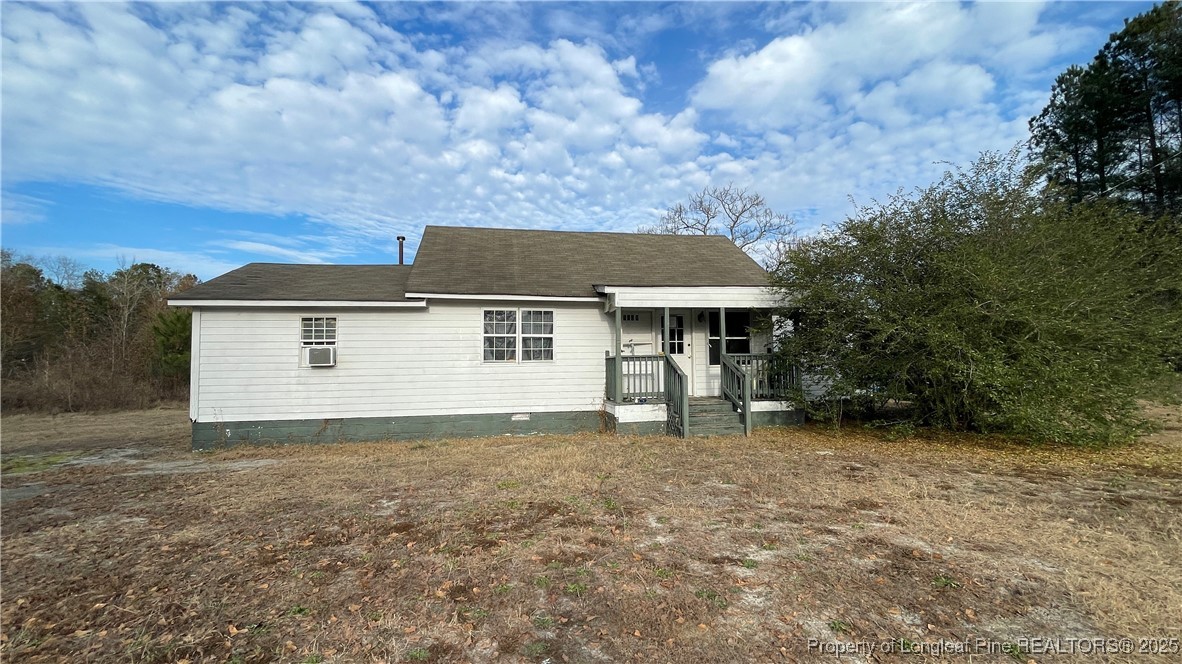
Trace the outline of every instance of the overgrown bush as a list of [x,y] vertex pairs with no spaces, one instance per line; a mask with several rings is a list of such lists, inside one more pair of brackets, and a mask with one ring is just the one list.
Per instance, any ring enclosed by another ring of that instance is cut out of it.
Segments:
[[803,368],[814,405],[873,410],[892,400],[910,405],[912,421],[960,430],[1008,431],[1035,439],[1095,444],[1128,438],[1140,424],[1135,400],[1149,383],[1168,371],[1182,344],[1181,268],[1182,244],[1167,223],[1155,223],[1106,200],[1071,204],[1039,187],[1016,153],[985,155],[968,170],[952,172],[928,188],[864,208],[835,227],[797,245],[775,270],[775,282],[788,306],[780,313],[793,321],[792,329],[779,334],[780,353]]

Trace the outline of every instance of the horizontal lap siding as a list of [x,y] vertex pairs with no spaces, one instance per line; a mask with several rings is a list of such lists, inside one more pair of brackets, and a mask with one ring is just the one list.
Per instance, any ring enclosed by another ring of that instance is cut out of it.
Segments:
[[765,288],[749,287],[612,287],[618,305],[627,308],[660,308],[664,307],[677,308],[715,308],[720,307],[741,308],[778,306],[777,295]]
[[[555,361],[495,365],[482,362],[481,310],[488,308],[521,308],[519,304],[433,303],[427,310],[351,310],[329,311],[208,309],[201,313],[197,421],[202,422],[256,421],[354,417],[386,417],[470,413],[586,411],[599,409],[604,393],[604,352],[612,347],[611,323],[598,305],[559,303],[523,307],[555,310]],[[299,318],[310,315],[338,317],[337,367],[324,369],[300,368]]]

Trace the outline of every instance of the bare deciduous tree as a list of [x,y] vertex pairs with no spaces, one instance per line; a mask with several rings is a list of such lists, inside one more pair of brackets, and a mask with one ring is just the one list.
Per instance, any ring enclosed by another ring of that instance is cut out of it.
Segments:
[[794,223],[791,218],[770,208],[760,194],[729,184],[722,187],[708,187],[691,195],[687,204],[679,203],[669,208],[656,225],[641,227],[638,231],[644,233],[694,235],[724,235],[742,249],[766,265],[775,264],[785,242],[790,242],[794,234]]
[[46,275],[56,283],[67,290],[78,290],[82,285],[83,281],[82,277],[86,269],[82,263],[68,256],[60,255],[44,257],[35,261],[36,265],[41,268]]

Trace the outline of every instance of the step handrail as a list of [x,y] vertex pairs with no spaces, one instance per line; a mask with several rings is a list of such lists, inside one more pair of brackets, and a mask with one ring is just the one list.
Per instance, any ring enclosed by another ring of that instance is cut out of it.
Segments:
[[669,354],[664,354],[664,363],[666,371],[663,388],[667,412],[667,434],[687,439],[689,433],[689,388],[687,375]]
[[728,355],[723,354],[720,361],[722,389],[723,396],[734,405],[737,409],[741,409],[745,436],[750,436],[752,429],[751,405],[752,389],[752,376]]

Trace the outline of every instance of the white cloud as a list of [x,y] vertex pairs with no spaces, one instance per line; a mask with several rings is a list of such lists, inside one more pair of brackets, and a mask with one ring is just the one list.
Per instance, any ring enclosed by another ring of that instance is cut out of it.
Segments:
[[692,99],[698,108],[721,111],[754,127],[798,128],[844,112],[876,86],[898,82],[913,102],[925,97],[928,111],[939,96],[942,107],[967,106],[980,102],[984,94],[993,90],[991,70],[1038,69],[1058,52],[1048,32],[1037,24],[1043,6],[1039,3],[989,3],[967,6],[952,3],[906,4],[838,5],[838,19],[813,28],[796,23],[797,31],[774,39],[755,52],[731,54],[712,63],[704,80],[694,89]]
[[2,214],[0,214],[0,224],[9,225],[35,223],[44,221],[46,217],[45,212],[46,208],[52,206],[52,201],[40,197],[9,193],[4,193],[2,199]]
[[521,100],[518,91],[510,85],[502,84],[493,89],[478,87],[466,88],[459,93],[460,105],[455,115],[454,127],[462,133],[480,136],[495,136],[502,130],[512,128],[520,121],[527,107]]
[[928,63],[904,76],[899,82],[900,102],[914,110],[926,114],[934,114],[957,108],[974,107],[986,101],[986,97],[995,89],[994,77],[979,64],[964,64],[940,61]]
[[[311,218],[326,232],[316,243],[227,234],[198,249],[197,260],[212,266],[226,250],[288,260],[333,260],[433,223],[631,230],[697,188],[730,181],[757,189],[778,207],[825,221],[848,211],[847,195],[870,196],[929,181],[944,168],[936,161],[969,161],[979,150],[1007,148],[1025,136],[1025,119],[1045,101],[1047,72],[1065,49],[1081,45],[1087,30],[1046,24],[1041,4],[852,4],[764,7],[751,23],[780,31],[770,38],[747,25],[735,5],[685,4],[663,13],[641,5],[613,23],[598,6],[591,17],[515,5],[280,4],[32,5],[3,3],[3,111],[4,187],[33,181],[97,183],[138,197],[210,208]],[[697,52],[703,76],[683,62],[660,62],[633,44],[687,22],[720,36]],[[469,26],[480,38],[408,27],[428,14],[432,24]],[[532,11],[547,12],[539,23],[558,38],[530,42]],[[643,95],[661,87],[661,113]],[[731,44],[732,52],[709,54],[717,43]]]
[[230,241],[222,244],[226,248],[251,254],[267,256],[283,259],[288,262],[307,263],[326,263],[324,252],[318,249],[298,250],[260,242],[246,241]]
[[[744,130],[744,145],[763,146],[744,151],[745,158],[711,164],[712,172],[755,184],[775,206],[795,211],[809,224],[832,220],[850,207],[844,202],[852,195],[862,202],[933,181],[950,163],[968,163],[984,150],[1007,150],[1027,137],[1026,119],[1046,102],[1048,65],[1068,48],[1075,48],[1090,29],[1041,24],[1044,7],[1041,3],[933,4],[839,4],[829,10],[789,8],[768,22],[789,32],[754,50],[726,55],[709,65],[706,76],[692,91],[692,101],[713,122],[731,122]],[[721,148],[736,150],[736,131],[714,140]]]
[[109,271],[137,263],[152,263],[184,273],[194,274],[203,279],[208,279],[240,267],[241,263],[219,257],[209,252],[191,251],[173,251],[141,246],[130,246],[108,243],[103,243],[82,248],[62,246],[58,245],[31,247],[30,253],[42,256],[68,256],[89,264],[97,265],[102,270]]
[[[635,58],[610,58],[600,46],[563,40],[505,48],[415,49],[404,36],[377,22],[366,7],[320,6],[306,11],[291,7],[163,8],[148,21],[128,5],[81,5],[79,21],[67,21],[40,5],[4,7],[4,182],[60,179],[100,184],[146,198],[238,211],[305,215],[331,224],[359,242],[417,230],[424,223],[479,223],[520,226],[549,226],[600,223],[623,229],[646,220],[626,201],[652,206],[676,195],[680,188],[673,171],[659,170],[667,161],[690,160],[706,135],[696,131],[693,110],[670,116],[643,112],[643,102],[625,89],[620,77],[636,78]],[[645,162],[620,157],[621,167],[606,173],[600,167],[603,156],[649,145],[661,156]]]

